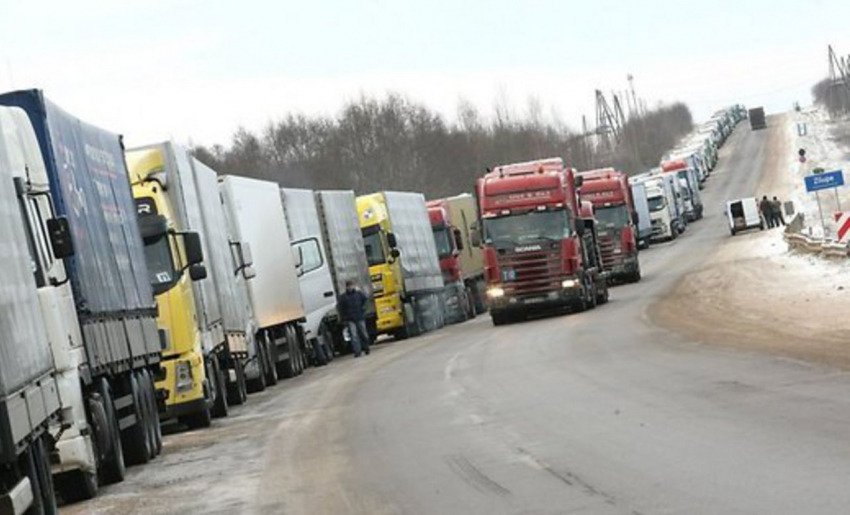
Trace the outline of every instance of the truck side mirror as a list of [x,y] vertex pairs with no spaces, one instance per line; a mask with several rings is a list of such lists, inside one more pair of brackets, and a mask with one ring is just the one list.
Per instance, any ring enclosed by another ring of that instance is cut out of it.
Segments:
[[47,228],[54,257],[61,260],[70,257],[74,255],[74,249],[68,220],[66,216],[61,216],[47,220]]
[[397,245],[397,240],[395,234],[391,232],[390,232],[386,234],[387,242],[387,243],[390,248],[397,248],[398,244]]
[[250,280],[256,277],[256,272],[253,266],[247,266],[242,269],[243,278],[246,280]]
[[575,185],[576,188],[580,188],[583,184],[584,178],[583,176],[578,175],[574,177]]
[[193,264],[189,267],[189,275],[192,281],[199,281],[205,279],[207,276],[207,269],[203,264],[197,263]]
[[632,222],[634,225],[638,225],[639,223],[639,216],[637,211],[632,211]]
[[585,232],[585,224],[584,220],[579,219],[575,225],[575,232],[577,236],[582,237],[584,236]]
[[458,251],[460,251],[464,250],[464,245],[461,230],[456,228],[453,231],[453,233],[455,241],[455,246]]
[[[186,254],[187,264],[190,266],[199,264],[204,261],[203,249],[202,246],[200,236],[197,232],[187,232],[182,234],[184,246]],[[206,275],[206,271],[204,271],[204,278]]]
[[390,256],[394,259],[398,259],[399,258],[401,254],[398,248],[392,248],[390,252]]

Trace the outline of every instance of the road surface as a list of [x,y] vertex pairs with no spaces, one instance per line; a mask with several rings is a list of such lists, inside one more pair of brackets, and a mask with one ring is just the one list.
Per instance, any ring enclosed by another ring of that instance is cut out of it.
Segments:
[[250,399],[248,405],[206,431],[169,435],[163,457],[148,466],[133,468],[124,484],[106,488],[96,500],[66,508],[65,513],[129,513],[456,514],[627,514],[844,513],[850,505],[850,394],[850,378],[840,372],[767,354],[722,347],[677,335],[651,323],[647,311],[729,237],[722,211],[724,199],[752,194],[773,151],[769,130],[752,133],[744,122],[722,150],[722,160],[703,192],[706,216],[674,243],[659,245],[642,254],[643,282],[613,289],[611,303],[583,314],[551,317],[495,328],[486,316],[421,338],[378,346],[370,357],[342,359]]

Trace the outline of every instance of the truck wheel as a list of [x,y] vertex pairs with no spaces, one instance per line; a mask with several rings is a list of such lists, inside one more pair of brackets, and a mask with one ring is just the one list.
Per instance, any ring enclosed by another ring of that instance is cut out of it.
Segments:
[[495,313],[491,311],[491,318],[494,326],[499,326],[507,324],[511,322],[511,317],[503,313]]
[[227,417],[229,412],[229,406],[227,400],[227,394],[224,374],[221,368],[218,357],[214,355],[211,359],[211,372],[215,381],[214,389],[215,397],[211,414],[216,418],[220,418]]
[[296,354],[298,357],[297,363],[296,376],[302,374],[309,366],[306,351],[306,343],[302,335],[295,326],[292,326],[293,341],[296,349]]
[[33,497],[33,502],[26,514],[49,515],[54,515],[58,513],[50,467],[50,460],[44,444],[44,435],[33,441],[27,456],[26,476],[30,479]]
[[206,407],[199,412],[180,417],[178,420],[191,429],[200,429],[209,428],[212,423],[212,416],[210,407]]
[[334,360],[334,349],[332,333],[330,326],[327,322],[322,322],[319,329],[319,339],[322,345],[324,345],[325,354],[328,363]]
[[131,465],[135,465],[148,463],[152,456],[152,450],[150,446],[150,441],[148,433],[149,424],[147,420],[146,414],[137,375],[136,373],[131,373],[128,379],[133,404],[132,408],[136,419],[134,424],[122,432],[122,445],[124,450],[126,462]]
[[264,333],[255,340],[256,354],[254,358],[257,364],[258,374],[256,378],[248,380],[246,384],[248,393],[258,393],[264,391],[266,388],[265,375],[263,367],[266,362],[265,356],[266,350],[266,337]]
[[609,300],[609,291],[607,281],[603,281],[603,287],[601,290],[597,287],[597,305],[606,304]]
[[232,405],[241,405],[245,403],[247,399],[246,380],[243,365],[240,359],[234,357],[234,373],[236,377],[236,382],[227,384],[228,394],[228,402]]
[[295,343],[295,334],[291,327],[287,326],[285,329],[285,335],[288,352],[288,356],[285,360],[277,362],[276,366],[279,376],[285,378],[293,378],[297,373],[299,362],[298,363],[299,357],[297,353],[297,346]]
[[57,493],[65,503],[69,504],[91,499],[96,496],[98,488],[98,480],[96,474],[79,469],[63,473],[54,477],[54,485]]
[[100,392],[106,417],[109,442],[108,450],[105,454],[105,459],[99,467],[101,484],[109,484],[121,482],[125,476],[126,468],[124,457],[118,417],[115,409],[110,387],[104,378],[100,385],[101,390]]
[[278,349],[274,339],[270,338],[267,341],[266,357],[267,363],[265,370],[266,370],[266,377],[265,381],[268,387],[275,386],[279,381],[280,377],[276,366],[275,365],[278,361]]

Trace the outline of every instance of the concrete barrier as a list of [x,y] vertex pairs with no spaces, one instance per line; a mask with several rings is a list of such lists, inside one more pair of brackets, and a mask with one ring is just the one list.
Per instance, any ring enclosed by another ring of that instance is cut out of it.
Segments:
[[789,250],[808,254],[812,254],[825,259],[847,259],[850,255],[850,250],[847,243],[840,243],[832,239],[826,239],[819,237],[808,235],[802,232],[803,226],[801,214],[798,214],[786,227],[783,237],[789,247]]

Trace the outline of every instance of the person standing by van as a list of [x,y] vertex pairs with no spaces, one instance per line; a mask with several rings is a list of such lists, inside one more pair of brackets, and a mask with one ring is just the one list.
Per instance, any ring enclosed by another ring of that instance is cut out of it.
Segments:
[[367,330],[365,320],[365,313],[368,300],[367,296],[354,285],[353,281],[349,280],[345,283],[345,291],[340,297],[338,303],[338,309],[342,320],[349,332],[351,340],[352,349],[355,358],[360,356],[362,350],[368,356],[370,353],[370,337]]
[[771,203],[765,194],[759,204],[759,209],[761,213],[764,220],[765,224],[768,228],[774,228],[775,222],[773,215],[773,211]]
[[774,196],[771,203],[775,217],[775,221],[777,226],[781,225],[784,226],[786,225],[783,214],[782,204],[780,200],[775,196]]

